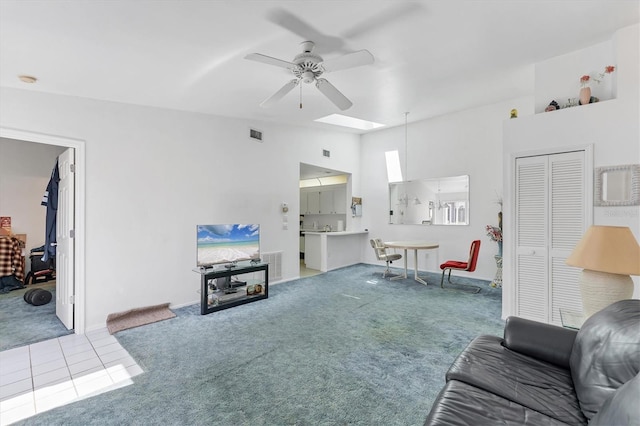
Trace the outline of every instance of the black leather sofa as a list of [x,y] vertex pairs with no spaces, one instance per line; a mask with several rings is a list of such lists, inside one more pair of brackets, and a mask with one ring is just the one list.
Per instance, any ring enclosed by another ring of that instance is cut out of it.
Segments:
[[608,426],[640,425],[640,299],[618,301],[590,317],[578,331],[510,316],[505,323],[504,338],[486,335],[475,338],[453,363],[446,375],[446,384],[438,396],[424,424],[429,425],[572,425]]

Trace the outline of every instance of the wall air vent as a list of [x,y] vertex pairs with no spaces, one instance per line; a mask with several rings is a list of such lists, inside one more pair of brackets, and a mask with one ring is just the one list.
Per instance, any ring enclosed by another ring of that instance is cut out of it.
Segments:
[[263,132],[255,129],[250,129],[249,137],[252,139],[262,142],[263,138]]
[[329,158],[330,156],[330,151],[328,150],[324,150],[323,148],[323,156]]
[[277,281],[282,279],[282,258],[283,254],[282,250],[277,252],[265,253],[261,253],[262,262],[270,264],[268,270],[269,281]]

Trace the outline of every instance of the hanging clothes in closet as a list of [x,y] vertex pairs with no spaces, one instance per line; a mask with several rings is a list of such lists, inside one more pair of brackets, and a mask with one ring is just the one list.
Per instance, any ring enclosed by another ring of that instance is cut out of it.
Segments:
[[47,207],[46,214],[46,226],[45,237],[44,254],[41,261],[47,261],[51,258],[55,258],[56,254],[56,246],[57,242],[56,231],[56,225],[58,205],[58,187],[60,178],[59,177],[58,162],[57,159],[52,172],[50,180],[44,193],[41,205]]
[[7,293],[12,290],[24,288],[23,283],[24,275],[23,267],[22,248],[18,239],[11,236],[9,232],[0,229],[0,294]]

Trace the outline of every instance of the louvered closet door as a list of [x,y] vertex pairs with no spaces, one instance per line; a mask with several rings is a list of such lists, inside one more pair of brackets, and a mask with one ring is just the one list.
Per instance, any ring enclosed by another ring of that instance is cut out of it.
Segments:
[[549,220],[548,195],[548,159],[544,157],[529,157],[516,159],[516,253],[515,260],[516,282],[516,315],[526,318],[546,322],[547,312],[548,291],[547,280],[548,275],[547,262],[547,225]]
[[582,304],[579,286],[580,269],[568,266],[564,263],[583,235],[586,229],[586,213],[585,198],[586,182],[584,160],[584,151],[549,155],[551,183],[551,201],[550,244],[549,260],[550,270],[550,323],[561,324],[560,309],[576,312],[582,312]]
[[585,184],[584,151],[516,159],[516,256],[515,260],[516,280],[516,311],[519,316],[549,323],[560,324],[560,308],[579,313],[582,309],[578,281],[579,270],[566,266],[565,261],[583,234],[586,227]]

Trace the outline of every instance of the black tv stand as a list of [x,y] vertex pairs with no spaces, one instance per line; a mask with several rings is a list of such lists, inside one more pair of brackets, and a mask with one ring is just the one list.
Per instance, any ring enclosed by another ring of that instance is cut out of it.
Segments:
[[[244,266],[233,265],[229,268],[226,264],[224,269],[218,269],[198,270],[201,276],[201,316],[220,310],[268,298],[268,264],[263,263]],[[237,276],[243,276],[241,281]]]

